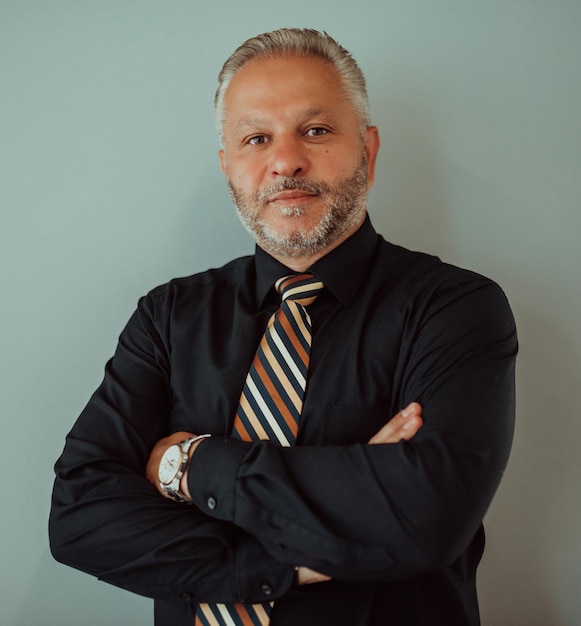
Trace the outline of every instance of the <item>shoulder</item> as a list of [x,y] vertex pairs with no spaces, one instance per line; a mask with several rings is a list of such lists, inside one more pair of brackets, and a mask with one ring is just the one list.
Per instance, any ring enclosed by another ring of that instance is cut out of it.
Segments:
[[411,250],[391,243],[380,237],[379,253],[377,259],[377,265],[384,278],[394,285],[415,291],[439,292],[465,288],[477,288],[486,286],[501,289],[493,280],[474,271],[462,268],[442,261],[439,257],[425,253]]
[[139,302],[139,309],[147,311],[155,317],[173,316],[177,313],[181,315],[191,315],[201,311],[208,312],[218,300],[222,304],[232,303],[234,299],[251,299],[254,295],[255,273],[254,256],[246,256],[234,260],[219,268],[214,268],[188,276],[175,278],[150,290]]
[[412,311],[414,319],[425,319],[443,312],[450,320],[458,314],[465,318],[477,318],[488,317],[491,323],[502,321],[503,325],[514,326],[513,316],[505,293],[495,281],[474,271],[466,269],[444,262],[438,257],[420,252],[412,251],[381,239],[377,261],[377,269],[381,276],[381,280],[396,297],[401,308]]
[[250,280],[254,273],[254,256],[246,256],[233,260],[219,268],[213,268],[188,276],[175,278],[152,289],[147,295],[154,299],[162,299],[170,294],[179,294],[198,293],[220,289],[236,288]]

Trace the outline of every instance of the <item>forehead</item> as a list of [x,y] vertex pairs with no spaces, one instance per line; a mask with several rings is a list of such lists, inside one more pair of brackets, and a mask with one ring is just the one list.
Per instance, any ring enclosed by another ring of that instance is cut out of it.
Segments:
[[346,108],[353,108],[347,97],[340,74],[332,64],[318,57],[283,56],[272,58],[258,58],[248,62],[234,75],[225,93],[224,106],[227,121],[235,123],[237,118],[259,114],[278,113],[286,110],[297,109],[340,111]]

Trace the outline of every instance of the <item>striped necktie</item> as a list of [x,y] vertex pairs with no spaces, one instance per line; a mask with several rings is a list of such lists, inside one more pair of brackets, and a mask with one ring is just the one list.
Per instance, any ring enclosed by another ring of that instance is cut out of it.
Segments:
[[[311,319],[305,307],[313,303],[324,287],[323,283],[310,273],[283,277],[274,284],[282,299],[280,307],[271,318],[256,353],[244,385],[233,427],[232,436],[245,441],[270,440],[282,446],[294,446],[297,437],[310,358],[311,336]],[[274,601],[258,604],[200,604],[196,613],[195,626],[268,626]]]

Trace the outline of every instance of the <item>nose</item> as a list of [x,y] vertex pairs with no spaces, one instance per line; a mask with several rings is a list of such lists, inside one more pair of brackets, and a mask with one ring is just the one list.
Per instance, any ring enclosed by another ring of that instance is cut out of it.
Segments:
[[299,137],[279,136],[273,143],[272,147],[270,167],[272,176],[293,177],[305,175],[309,165],[309,158],[307,150],[303,143]]

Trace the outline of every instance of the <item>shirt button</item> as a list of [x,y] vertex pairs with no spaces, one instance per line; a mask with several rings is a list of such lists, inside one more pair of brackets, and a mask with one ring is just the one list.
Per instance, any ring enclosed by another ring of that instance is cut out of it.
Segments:
[[216,509],[217,506],[217,502],[215,498],[213,497],[209,497],[207,501],[207,505],[210,510],[212,510]]
[[182,594],[182,599],[187,602],[191,602],[193,597],[191,593],[187,593],[187,592]]
[[272,595],[273,591],[272,587],[271,586],[267,584],[263,584],[262,587],[262,591],[264,595],[268,596]]

